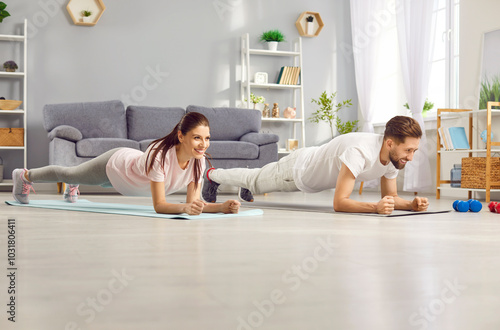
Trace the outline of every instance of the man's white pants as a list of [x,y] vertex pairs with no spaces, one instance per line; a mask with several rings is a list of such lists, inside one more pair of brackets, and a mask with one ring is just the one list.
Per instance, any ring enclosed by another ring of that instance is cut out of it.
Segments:
[[299,149],[284,157],[276,162],[270,163],[261,168],[250,169],[244,168],[222,169],[216,169],[209,172],[209,179],[221,184],[225,184],[248,189],[254,194],[261,194],[269,192],[282,191],[284,192],[299,191],[294,181],[293,174],[293,170],[297,157],[303,149]]

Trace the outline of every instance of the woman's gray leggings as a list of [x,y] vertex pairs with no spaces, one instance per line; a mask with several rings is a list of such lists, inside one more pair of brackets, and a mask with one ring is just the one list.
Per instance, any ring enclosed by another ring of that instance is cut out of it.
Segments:
[[95,158],[77,166],[69,167],[51,165],[35,169],[28,170],[28,177],[31,182],[63,182],[69,184],[102,185],[110,187],[111,185],[106,173],[106,165],[110,158],[119,148],[115,148],[104,153]]

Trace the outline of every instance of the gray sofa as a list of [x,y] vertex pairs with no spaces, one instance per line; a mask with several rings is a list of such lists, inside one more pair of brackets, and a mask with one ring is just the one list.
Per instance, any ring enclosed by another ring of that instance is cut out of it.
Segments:
[[150,142],[167,134],[171,131],[186,112],[200,112],[209,119],[211,131],[211,144],[207,152],[212,156],[211,163],[215,168],[247,167],[252,168],[261,167],[278,159],[278,135],[259,133],[261,126],[261,116],[258,110],[231,108],[214,108],[195,106],[189,106],[185,109],[177,107],[165,107],[129,106],[125,109],[121,101],[115,101],[56,104],[48,104],[43,108],[44,126],[50,139],[49,150],[49,161],[50,165],[74,166],[87,161],[111,149],[118,147],[128,147],[145,151]]

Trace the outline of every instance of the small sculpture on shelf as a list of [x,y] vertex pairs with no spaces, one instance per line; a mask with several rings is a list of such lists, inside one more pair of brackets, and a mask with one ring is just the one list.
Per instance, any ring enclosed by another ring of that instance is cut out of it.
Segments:
[[288,119],[295,119],[296,117],[296,108],[288,107],[284,110],[283,115],[284,117]]
[[278,103],[274,103],[274,106],[272,110],[272,118],[280,118],[280,111],[278,105]]
[[7,61],[3,64],[3,68],[8,72],[15,72],[16,69],[18,69],[18,66],[14,61],[10,60],[11,61]]
[[265,118],[270,118],[270,110],[269,105],[270,104],[266,103],[265,102],[264,107],[262,114],[262,117]]

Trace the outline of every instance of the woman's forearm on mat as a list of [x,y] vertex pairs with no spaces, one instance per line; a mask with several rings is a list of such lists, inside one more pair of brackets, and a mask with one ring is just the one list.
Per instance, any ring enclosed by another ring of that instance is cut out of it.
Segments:
[[163,202],[159,202],[161,203],[154,204],[154,208],[156,212],[156,213],[165,214],[176,214],[185,213],[185,208],[186,204],[178,204]]

